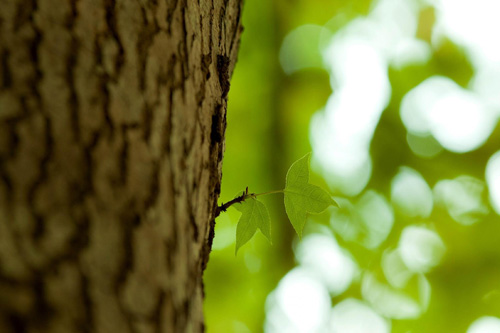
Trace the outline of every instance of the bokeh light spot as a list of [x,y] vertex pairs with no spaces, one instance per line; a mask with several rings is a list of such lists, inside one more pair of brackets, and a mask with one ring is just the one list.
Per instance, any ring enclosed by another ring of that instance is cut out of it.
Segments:
[[350,298],[342,301],[333,307],[329,332],[336,333],[364,333],[368,332],[373,333],[389,333],[391,329],[391,325],[389,321],[385,319],[378,314],[370,307],[363,302],[352,298]]
[[352,241],[361,244],[365,247],[371,249],[377,248],[388,236],[393,226],[394,220],[394,214],[391,206],[387,201],[384,196],[374,191],[370,190],[364,193],[355,205],[347,200],[339,198],[337,201],[340,205],[340,209],[332,211],[330,222],[332,229],[346,241]]
[[410,271],[403,261],[397,249],[393,250],[389,250],[385,251],[382,257],[382,261],[381,265],[385,276],[390,285],[396,288],[404,288],[409,280],[415,272]]
[[315,332],[325,325],[331,304],[330,297],[326,288],[310,271],[305,268],[299,267],[289,271],[280,282],[276,290],[268,298],[268,306],[266,320],[266,332]]
[[407,132],[407,141],[408,145],[414,154],[422,158],[431,158],[436,156],[443,151],[442,147],[432,135],[427,134],[425,135],[415,134],[411,132]]
[[323,36],[327,29],[321,26],[315,25],[303,25],[288,33],[288,34],[283,40],[279,55],[281,66],[286,74],[291,74],[302,69],[309,68],[322,68],[322,60],[320,50],[320,37]]
[[377,248],[388,236],[392,228],[394,221],[394,214],[392,208],[383,195],[376,193],[375,191],[369,190],[360,198],[356,205],[357,211],[364,229],[367,231],[363,241],[364,246],[370,249]]
[[467,333],[500,333],[500,318],[495,317],[491,316],[484,316],[474,321],[469,327],[467,331]]
[[[427,304],[419,304],[419,299],[415,300],[403,292],[392,288],[378,281],[372,273],[366,272],[364,275],[361,289],[363,297],[377,312],[388,318],[397,319],[414,319],[419,317],[426,308]],[[430,293],[430,288],[422,284],[425,293]]]
[[339,247],[333,236],[317,234],[312,234],[305,237],[299,244],[296,251],[296,257],[301,266],[306,268],[317,276],[320,281],[322,281],[332,295],[338,295],[345,291],[350,285],[355,276],[359,273],[357,266],[347,251]]
[[416,171],[407,167],[401,167],[397,175],[393,179],[391,183],[391,200],[395,206],[404,214],[411,217],[427,217],[431,214],[433,207],[433,201],[431,189],[421,175]]
[[437,233],[424,227],[416,226],[407,226],[402,233],[399,242],[398,249],[402,259],[406,266],[412,271],[425,273],[438,264],[443,256],[445,251],[445,245]]
[[488,185],[490,196],[490,202],[493,207],[498,214],[500,214],[500,151],[499,151],[492,155],[487,163],[486,169],[486,173],[485,177]]
[[435,76],[424,81],[405,95],[401,103],[400,114],[403,122],[408,131],[416,135],[425,135],[432,134],[437,141],[446,149],[457,153],[461,153],[475,150],[483,144],[491,134],[496,124],[497,118],[496,112],[487,106],[476,93],[463,89],[450,79],[445,77]]
[[465,225],[470,225],[479,221],[490,211],[483,200],[483,195],[485,191],[485,183],[478,179],[468,176],[460,176],[452,180],[442,180],[437,183],[433,189],[436,202],[444,206],[452,218],[459,223]]

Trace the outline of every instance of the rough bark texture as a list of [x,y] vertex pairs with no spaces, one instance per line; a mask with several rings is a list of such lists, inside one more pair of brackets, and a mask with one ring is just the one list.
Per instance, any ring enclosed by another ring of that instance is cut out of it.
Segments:
[[224,140],[226,100],[231,72],[236,59],[240,33],[241,0],[31,0],[0,0],[0,332],[197,332],[203,330],[202,297],[202,273],[207,261],[213,235],[213,216],[219,191]]

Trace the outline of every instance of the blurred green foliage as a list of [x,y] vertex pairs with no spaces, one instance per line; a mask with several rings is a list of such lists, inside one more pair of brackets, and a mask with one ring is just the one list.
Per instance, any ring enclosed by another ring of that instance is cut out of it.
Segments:
[[[351,256],[359,269],[345,290],[330,293],[332,307],[349,298],[361,299],[389,322],[392,332],[465,332],[471,323],[480,316],[500,316],[500,219],[489,204],[485,180],[485,168],[491,156],[499,149],[500,131],[497,127],[481,147],[457,154],[442,148],[432,136],[422,138],[409,133],[401,119],[400,110],[403,99],[409,92],[427,79],[437,75],[448,77],[464,88],[468,88],[476,70],[466,48],[446,38],[433,48],[428,61],[400,66],[388,66],[391,89],[390,100],[379,120],[370,143],[371,176],[363,191],[350,197],[331,187],[342,208],[311,218],[304,234],[333,234],[341,249]],[[311,119],[317,111],[324,109],[332,92],[332,74],[321,63],[321,50],[310,45],[324,43],[354,19],[368,15],[376,2],[369,1],[283,0],[274,1],[252,0],[245,3],[243,18],[244,28],[238,61],[231,83],[229,98],[221,202],[228,202],[247,185],[252,193],[283,189],[287,169],[292,162],[312,149],[310,141]],[[217,218],[213,248],[205,275],[205,312],[207,332],[264,332],[266,313],[272,305],[268,297],[286,274],[296,266],[304,265],[299,253],[301,246],[285,214],[282,193],[261,198],[270,210],[273,246],[259,233],[234,256],[236,226],[240,213],[232,208]],[[311,24],[326,27],[330,33],[312,42],[305,37],[302,58],[310,67],[285,74],[280,63],[280,49],[287,35],[297,27]],[[429,266],[410,267],[410,275],[396,250],[417,238],[423,241],[431,259]],[[414,299],[420,312],[412,318],[391,318],[389,303],[375,295],[396,293]],[[422,5],[418,18],[417,38],[431,44],[437,14],[431,6]],[[460,202],[454,204],[451,195],[462,189],[466,195],[477,193],[477,207],[466,212]],[[409,146],[411,140],[425,148],[435,145],[437,153],[427,157],[416,154]],[[328,180],[317,173],[311,175],[311,182],[328,189]],[[392,280],[386,269],[395,269],[400,266],[403,280]],[[431,207],[421,200],[420,192],[431,195]],[[386,229],[373,232],[374,222]]]

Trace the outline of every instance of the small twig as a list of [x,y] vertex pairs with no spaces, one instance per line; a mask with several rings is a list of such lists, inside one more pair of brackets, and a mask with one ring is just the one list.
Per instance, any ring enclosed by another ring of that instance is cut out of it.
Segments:
[[218,217],[219,216],[221,212],[225,212],[231,205],[242,202],[246,199],[248,190],[248,188],[247,187],[247,192],[243,192],[242,195],[239,196],[226,203],[221,205],[222,206],[217,207],[217,211],[216,212],[215,217]]
[[276,193],[283,193],[284,190],[279,190],[255,194],[257,193],[248,193],[248,186],[245,191],[239,196],[218,207],[217,208],[215,217],[219,216],[221,212],[225,212],[228,208],[234,204],[243,202],[248,198],[254,198],[261,195],[264,195]]

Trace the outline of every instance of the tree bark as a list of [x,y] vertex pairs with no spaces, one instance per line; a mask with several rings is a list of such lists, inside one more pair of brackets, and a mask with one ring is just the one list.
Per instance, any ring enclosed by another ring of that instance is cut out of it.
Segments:
[[202,276],[210,251],[221,176],[227,93],[242,30],[240,16],[241,0],[30,0],[1,0],[0,5],[0,332],[198,332],[204,330],[202,307],[203,291]]

